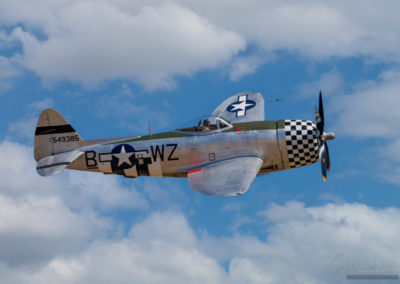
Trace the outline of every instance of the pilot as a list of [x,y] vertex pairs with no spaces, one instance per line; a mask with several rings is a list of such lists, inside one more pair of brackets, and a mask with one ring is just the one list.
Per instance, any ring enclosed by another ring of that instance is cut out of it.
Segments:
[[210,125],[211,125],[209,120],[207,119],[206,118],[203,122],[203,125],[199,127],[199,130],[204,132],[205,131],[209,131],[210,129]]

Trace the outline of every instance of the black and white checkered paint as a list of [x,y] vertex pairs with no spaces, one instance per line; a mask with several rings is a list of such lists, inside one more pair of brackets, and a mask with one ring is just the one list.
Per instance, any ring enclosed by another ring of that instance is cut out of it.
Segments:
[[318,161],[319,157],[318,140],[316,125],[312,121],[302,120],[285,120],[285,133],[289,164],[290,168],[295,168],[304,166],[312,164]]

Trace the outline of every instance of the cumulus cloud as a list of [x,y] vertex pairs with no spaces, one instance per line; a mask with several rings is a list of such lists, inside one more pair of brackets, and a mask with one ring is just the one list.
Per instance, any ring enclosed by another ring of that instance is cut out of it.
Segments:
[[[256,71],[258,67],[268,62],[272,55],[284,50],[318,62],[334,57],[361,56],[381,62],[399,62],[400,20],[396,13],[399,7],[398,1],[390,1],[382,5],[379,1],[369,0],[363,4],[370,7],[370,12],[360,9],[358,5],[342,1],[322,3],[315,0],[310,0],[300,3],[293,1],[266,1],[262,3],[215,1],[137,1],[129,3],[113,0],[105,1],[36,1],[19,0],[0,2],[0,25],[14,29],[10,38],[22,44],[23,53],[14,55],[14,59],[43,78],[44,82],[56,82],[62,80],[80,82],[87,86],[93,86],[105,81],[122,78],[141,84],[149,90],[160,88],[172,88],[178,76],[189,76],[201,70],[230,66],[229,78],[237,81],[243,76]],[[247,57],[239,53],[249,46],[254,48]],[[15,27],[22,23],[25,28]]]
[[380,171],[378,171],[379,176],[388,181],[395,184],[400,184],[400,168],[399,164],[400,160],[400,139],[398,136],[396,139],[390,140],[385,143],[383,143],[376,148],[376,156],[383,158],[383,162],[379,165]]
[[54,196],[62,198],[70,206],[74,208],[98,208],[110,210],[115,208],[138,209],[145,209],[148,205],[146,199],[133,188],[128,188],[122,184],[118,177],[114,176],[105,176],[101,174],[87,174],[84,178],[80,177],[82,173],[73,171],[52,177],[44,178],[38,175],[35,170],[36,164],[33,158],[33,147],[28,147],[22,144],[8,141],[3,141],[0,145],[0,177],[2,181],[0,188],[1,193],[17,197],[21,197],[27,194],[33,194],[41,196]]
[[29,107],[33,110],[37,112],[37,111],[41,111],[47,108],[50,108],[54,106],[54,102],[52,98],[47,98],[37,101],[35,101],[29,104]]
[[[390,60],[399,61],[399,50],[395,47],[400,43],[399,28],[399,19],[396,15],[400,4],[396,1],[390,1],[383,5],[378,1],[370,0],[363,3],[372,9],[368,12],[360,8],[358,4],[340,1],[322,3],[315,0],[302,1],[300,5],[298,1],[268,1],[251,3],[247,2],[229,2],[222,0],[215,1],[203,1],[199,2],[193,1],[186,5],[218,25],[237,32],[245,37],[248,43],[257,45],[267,51],[289,50],[312,59],[320,60],[335,56],[356,56],[363,55],[375,57],[381,60]],[[221,15],[229,15],[222,18]]]
[[90,176],[82,179],[72,173],[48,178],[40,177],[35,171],[35,162],[33,158],[33,148],[15,142],[1,141],[0,149],[0,263],[9,266],[37,266],[50,261],[55,257],[68,256],[84,249],[93,238],[102,239],[109,235],[118,235],[120,231],[120,224],[107,217],[101,216],[100,210],[112,210],[116,208],[135,209],[144,210],[148,205],[146,199],[133,188],[125,188],[116,177],[109,178]]
[[[398,222],[392,222],[400,213],[396,208],[374,209],[362,204],[330,204],[314,207],[307,207],[301,203],[293,201],[283,205],[273,204],[263,213],[271,224],[268,228],[268,236],[266,240],[262,240],[246,236],[240,236],[219,239],[211,238],[210,243],[214,242],[209,249],[217,254],[223,260],[229,260],[229,275],[233,282],[244,283],[331,283],[338,280],[346,281],[345,275],[361,273],[363,263],[372,270],[375,258],[378,262],[393,263],[398,261],[397,241],[396,236],[399,232],[400,226]],[[395,268],[389,266],[385,267],[387,273],[393,272],[398,273],[400,267],[397,263]],[[353,267],[345,267],[347,257],[358,264]]]
[[11,266],[18,266],[30,264],[36,266],[43,262],[51,260],[54,256],[73,254],[83,249],[88,241],[96,235],[100,237],[104,234],[106,229],[111,227],[111,222],[106,219],[102,219],[92,213],[87,213],[83,212],[79,214],[72,212],[60,199],[52,197],[40,197],[29,195],[22,198],[13,198],[0,195],[0,263],[4,263]]
[[0,80],[2,80],[10,78],[17,76],[19,72],[16,69],[13,65],[10,59],[6,57],[2,56],[0,56]]
[[[136,282],[145,283],[211,283],[329,283],[333,281],[342,281],[347,273],[360,273],[363,264],[373,266],[375,259],[379,262],[390,263],[396,262],[399,254],[400,212],[397,208],[375,209],[362,204],[349,204],[344,202],[313,207],[294,201],[282,205],[272,204],[254,217],[244,215],[231,225],[234,231],[233,235],[215,236],[205,231],[197,232],[185,215],[177,209],[150,213],[145,215],[133,224],[125,234],[115,219],[101,216],[113,208],[145,208],[147,202],[145,198],[127,189],[110,177],[92,181],[88,172],[84,178],[74,174],[43,178],[35,174],[31,148],[17,143],[3,142],[0,146],[1,183],[0,188],[0,271],[3,283],[41,283],[50,281],[60,283],[107,283],[111,282],[126,283]],[[244,234],[237,230],[241,223],[249,221],[267,234],[265,238]],[[387,272],[398,273],[400,266],[383,267]],[[345,265],[348,258],[358,265],[350,267]]]
[[379,144],[370,147],[365,151],[371,151],[367,154],[375,163],[379,163],[379,170],[373,173],[393,183],[400,183],[400,167],[397,165],[400,159],[398,154],[400,150],[400,114],[398,110],[400,107],[399,92],[400,86],[400,72],[397,68],[391,70],[382,72],[377,80],[366,80],[358,82],[350,92],[346,94],[333,97],[331,101],[332,110],[336,115],[336,120],[332,128],[341,135],[345,135],[358,138],[373,138],[378,139]]
[[37,122],[37,118],[35,115],[34,117],[30,116],[23,119],[9,123],[8,127],[8,131],[11,136],[18,138],[24,139],[32,143],[33,137]]
[[33,138],[39,114],[39,112],[45,109],[53,106],[55,104],[51,98],[45,98],[45,99],[33,102],[29,104],[28,108],[29,114],[19,120],[9,122],[8,127],[8,136],[28,142],[30,144],[33,142]]
[[89,205],[104,210],[117,209],[145,209],[149,206],[146,198],[139,193],[134,187],[127,188],[121,184],[121,181],[115,176],[108,176],[101,174],[95,174],[88,176],[88,173],[76,171],[72,171],[68,176],[69,183],[67,189],[70,193],[65,196],[67,199],[73,201],[73,204],[80,204],[80,206]]
[[218,28],[194,12],[182,6],[171,2],[158,5],[144,5],[128,12],[110,1],[82,1],[71,3],[64,8],[63,4],[56,12],[46,11],[54,16],[49,22],[43,23],[42,30],[46,35],[46,39],[40,39],[30,32],[17,27],[13,32],[13,37],[22,43],[24,52],[19,58],[21,64],[49,81],[69,80],[83,83],[87,85],[95,85],[102,81],[120,78],[126,78],[143,85],[148,89],[165,88],[174,87],[174,76],[188,76],[199,70],[213,68],[227,61],[245,47],[245,42],[242,37],[233,32]]
[[[46,282],[50,279],[59,283],[86,283],[90,282],[103,283],[162,283],[211,283],[226,283],[226,276],[223,270],[214,259],[197,250],[198,240],[193,231],[188,224],[186,218],[179,214],[165,212],[153,214],[142,222],[134,226],[129,237],[121,239],[94,242],[89,249],[73,258],[65,259],[55,259],[46,266],[35,271],[25,271],[21,270],[17,273],[10,275],[5,268],[0,269],[13,280],[17,279],[25,283],[37,283]],[[8,279],[2,278],[8,283]]]
[[20,75],[20,72],[15,64],[12,59],[8,58],[9,57],[0,56],[0,92],[4,92],[8,90],[13,87],[12,79]]
[[[396,221],[400,216],[400,211],[394,208],[376,209],[360,204],[325,205],[314,207],[306,207],[303,203],[292,202],[282,205],[272,204],[265,212],[269,222],[268,239],[260,239],[250,236],[236,234],[232,236],[221,237],[204,234],[198,235],[183,214],[168,211],[153,213],[143,220],[133,225],[129,234],[122,238],[103,240],[95,240],[88,248],[73,256],[56,258],[39,268],[32,270],[17,269],[10,273],[10,269],[4,265],[0,266],[5,283],[21,282],[28,283],[42,283],[50,280],[59,283],[107,283],[111,282],[124,283],[138,282],[143,283],[290,283],[344,283],[346,275],[361,273],[361,270],[378,269],[374,265],[385,263],[380,269],[388,273],[399,273],[398,256],[400,223]],[[293,210],[301,214],[304,218],[292,218]],[[345,262],[349,259],[355,265],[347,267]],[[274,218],[280,213],[284,213],[284,218]],[[228,262],[227,268],[223,269],[222,262]]]
[[322,91],[324,97],[328,97],[334,95],[342,95],[344,86],[344,81],[341,74],[336,69],[332,69],[332,70],[326,73],[320,75],[319,80],[314,81],[301,84],[299,88],[300,94],[307,97],[315,97],[318,91]]
[[378,81],[365,81],[358,84],[352,93],[334,98],[332,104],[335,108],[339,116],[337,121],[336,128],[344,134],[362,138],[371,137],[381,138],[388,137],[397,137],[400,130],[400,113],[398,110],[400,106],[400,101],[398,98],[398,91],[400,87],[400,72],[396,70],[392,70],[383,72]]
[[232,61],[231,68],[229,76],[230,80],[234,81],[238,81],[239,80],[244,76],[253,73],[261,66],[267,62],[273,60],[273,56],[271,55],[265,55],[257,54],[255,55],[245,56],[241,56],[236,58]]
[[92,238],[101,238],[113,230],[112,236],[119,233],[119,225],[107,217],[102,217],[97,213],[98,209],[112,210],[116,208],[137,209],[144,209],[148,206],[146,199],[133,188],[129,189],[122,185],[116,178],[106,179],[102,176],[98,177],[90,176],[77,182],[73,173],[47,178],[40,177],[35,171],[35,163],[33,157],[33,148],[18,143],[3,141],[0,145],[0,177],[1,181],[0,190],[0,245],[1,249],[0,261],[12,266],[27,265],[37,265],[43,261],[47,261],[57,256],[75,253],[85,247]]
[[34,171],[34,165],[31,147],[27,147],[17,143],[3,141],[0,145],[0,177],[1,181],[0,190],[0,263],[10,266],[32,265],[37,266],[42,263],[50,260],[56,256],[72,254],[82,249],[95,234],[101,238],[113,227],[113,222],[107,218],[99,217],[93,210],[75,207],[75,212],[62,200],[63,190],[69,187],[63,187],[62,179],[42,179]]

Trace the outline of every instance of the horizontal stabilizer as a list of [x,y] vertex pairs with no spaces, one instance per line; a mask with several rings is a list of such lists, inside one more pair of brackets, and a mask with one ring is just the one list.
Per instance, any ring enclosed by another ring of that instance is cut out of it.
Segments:
[[60,173],[65,168],[82,154],[83,154],[83,152],[78,150],[74,150],[70,151],[56,154],[55,155],[51,155],[41,159],[37,164],[37,165],[36,169],[39,175],[44,176],[48,176]]

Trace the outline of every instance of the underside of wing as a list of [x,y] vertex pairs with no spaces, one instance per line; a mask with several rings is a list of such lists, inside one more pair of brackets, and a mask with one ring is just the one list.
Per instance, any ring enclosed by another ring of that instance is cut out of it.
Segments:
[[197,169],[192,170],[188,172],[188,182],[193,189],[201,193],[214,196],[229,196],[240,195],[246,192],[262,166],[263,161],[260,157],[252,156],[248,156],[244,157],[239,157],[221,161],[210,164]]
[[65,152],[52,155],[45,157],[38,161],[36,169],[38,173],[42,176],[48,176],[60,173],[65,168],[82,154],[83,154],[83,152],[78,150],[73,150],[71,151]]

